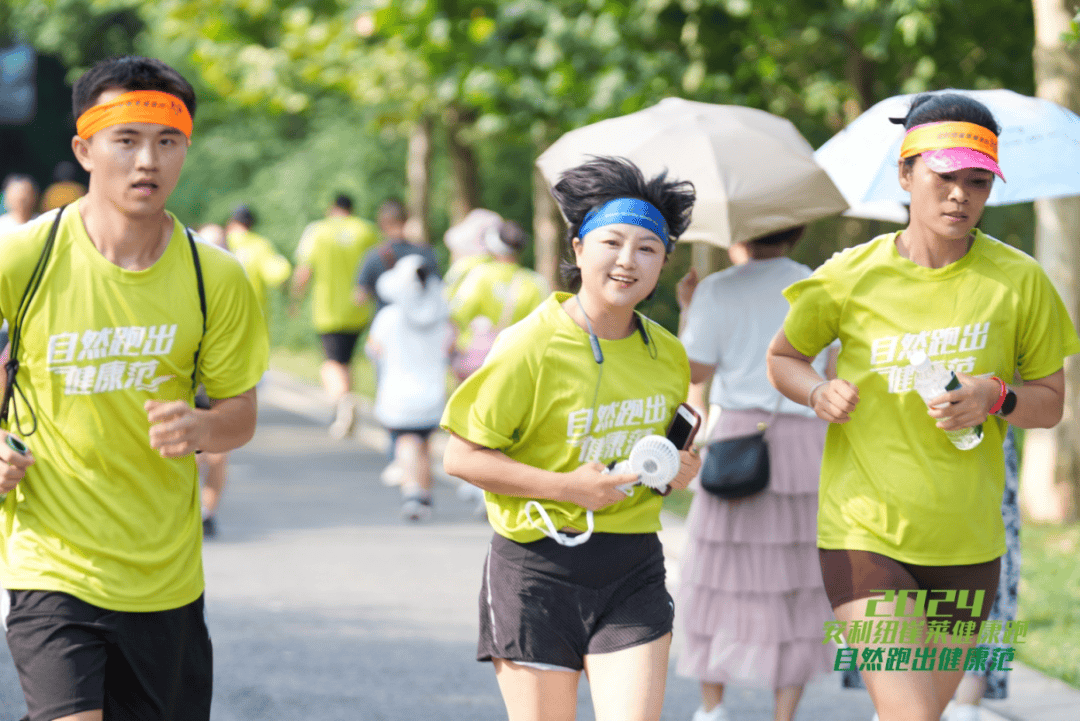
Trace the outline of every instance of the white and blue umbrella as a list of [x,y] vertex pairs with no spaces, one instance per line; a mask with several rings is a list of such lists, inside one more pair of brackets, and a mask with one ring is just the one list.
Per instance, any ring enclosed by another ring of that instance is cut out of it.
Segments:
[[[1026,96],[1005,89],[972,91],[948,89],[934,92],[966,95],[986,105],[1002,128],[999,138],[999,165],[1007,181],[996,179],[987,204],[997,206],[1049,198],[1080,195],[1080,116],[1048,100]],[[889,204],[910,202],[909,194],[901,188],[898,179],[899,154],[905,131],[902,125],[892,124],[888,118],[905,116],[915,95],[900,95],[878,102],[815,152],[815,159],[828,173],[853,209],[852,215],[858,215],[857,207],[885,207]]]

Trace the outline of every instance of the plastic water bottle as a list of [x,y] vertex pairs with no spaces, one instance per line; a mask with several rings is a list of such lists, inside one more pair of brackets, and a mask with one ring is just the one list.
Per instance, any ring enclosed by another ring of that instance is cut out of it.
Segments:
[[[933,399],[947,392],[961,388],[961,384],[955,373],[930,360],[923,351],[915,351],[910,354],[909,360],[915,368],[914,385],[915,389],[927,404]],[[969,450],[975,448],[981,442],[983,435],[981,424],[975,427],[944,432],[959,450]],[[942,404],[937,408],[945,408],[948,404]]]

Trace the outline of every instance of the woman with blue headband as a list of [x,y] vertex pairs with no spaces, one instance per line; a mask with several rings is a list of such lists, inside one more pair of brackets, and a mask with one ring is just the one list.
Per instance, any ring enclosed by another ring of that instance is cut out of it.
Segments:
[[[577,294],[556,292],[525,319],[501,333],[484,364],[458,388],[446,407],[441,426],[452,434],[443,457],[445,470],[485,490],[489,519],[495,531],[487,556],[481,592],[478,660],[493,662],[510,720],[572,721],[576,714],[577,688],[582,669],[588,674],[597,719],[656,721],[662,708],[674,609],[666,588],[662,548],[657,536],[662,498],[652,489],[636,484],[636,475],[606,471],[609,463],[625,460],[636,441],[648,435],[662,435],[689,388],[689,364],[678,338],[635,311],[636,305],[652,295],[673,242],[687,227],[694,198],[692,185],[658,176],[647,181],[636,166],[622,159],[596,158],[564,173],[552,191],[568,222],[573,263],[564,265],[564,278]],[[678,474],[669,487],[684,488],[701,465],[695,453],[681,451]]]

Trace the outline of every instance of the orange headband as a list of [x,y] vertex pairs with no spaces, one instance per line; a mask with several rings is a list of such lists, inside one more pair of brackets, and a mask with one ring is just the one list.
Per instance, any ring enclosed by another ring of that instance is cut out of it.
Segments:
[[124,93],[109,101],[89,108],[77,120],[77,134],[87,140],[99,131],[112,126],[125,123],[151,123],[165,125],[180,130],[190,141],[193,125],[193,121],[185,104],[176,96],[160,91],[138,90]]
[[983,153],[997,162],[998,158],[997,150],[998,138],[991,131],[979,125],[965,122],[940,122],[918,126],[907,133],[902,145],[900,157],[904,159],[929,151],[962,147],[972,149]]

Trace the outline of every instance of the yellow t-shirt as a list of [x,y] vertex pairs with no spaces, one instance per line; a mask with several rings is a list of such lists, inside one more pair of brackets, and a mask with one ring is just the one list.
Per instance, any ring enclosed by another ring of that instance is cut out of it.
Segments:
[[[178,221],[163,255],[146,271],[127,271],[106,260],[89,240],[76,204],[65,209],[44,278],[33,299],[23,326],[18,381],[37,417],[37,431],[26,440],[37,461],[0,507],[0,585],[7,588],[66,592],[103,609],[139,612],[176,608],[194,601],[203,591],[199,486],[194,455],[165,460],[148,444],[149,423],[143,405],[146,399],[193,401],[192,376],[195,352],[203,332],[196,277],[189,243]],[[253,291],[235,257],[211,245],[198,243],[207,303],[207,330],[200,350],[198,376],[212,398],[230,398],[253,388],[268,364],[267,332]],[[0,316],[12,321],[55,216],[54,211],[6,236],[0,244]],[[14,402],[25,429],[30,425],[28,406],[18,396]]]
[[467,256],[457,259],[447,270],[444,280],[444,290],[447,300],[451,300],[457,292],[459,287],[472,270],[481,265],[493,260],[491,256],[486,254]]
[[[443,428],[479,445],[499,450],[518,462],[555,472],[569,472],[590,461],[607,462],[626,459],[635,441],[648,434],[664,434],[677,405],[685,400],[689,384],[689,363],[680,341],[661,326],[639,315],[652,341],[647,347],[638,331],[621,340],[600,340],[605,362],[599,366],[594,359],[587,335],[560,306],[571,294],[554,293],[524,320],[502,332],[483,365],[460,385],[448,402],[441,421]],[[594,512],[596,532],[649,533],[660,529],[659,514],[663,499],[647,488],[636,485],[633,496]],[[496,532],[518,542],[531,542],[544,536],[526,517],[525,506],[530,499],[486,493],[488,516]],[[586,529],[586,509],[571,503],[543,500],[555,528]]]
[[311,223],[305,230],[298,245],[295,258],[298,265],[308,265],[312,270],[313,296],[313,320],[316,331],[320,333],[343,332],[359,332],[373,317],[374,302],[370,300],[362,306],[357,306],[353,299],[353,291],[358,267],[366,252],[379,244],[378,230],[373,224],[354,216],[336,216]]
[[263,315],[268,318],[269,298],[270,290],[279,288],[291,275],[291,266],[288,260],[279,254],[268,239],[249,230],[231,232],[225,241],[240,262],[256,292]]
[[493,260],[476,266],[461,282],[451,301],[451,319],[462,332],[459,338],[459,347],[467,347],[467,329],[474,319],[484,315],[495,326],[503,319],[507,302],[511,304],[508,325],[518,322],[536,308],[550,292],[547,282],[539,273],[516,264]]
[[963,565],[991,561],[1005,552],[1004,530],[1000,507],[1004,481],[1003,440],[1007,422],[994,416],[983,423],[984,441],[973,450],[958,451],[927,413],[927,407],[913,387],[913,370],[908,358],[917,349],[954,371],[1012,380],[1017,369],[1023,379],[1040,379],[1062,369],[1064,356],[1080,352],[1080,341],[1062,302],[1045,273],[1031,257],[978,231],[971,249],[962,259],[940,269],[925,268],[898,255],[894,232],[836,254],[807,279],[784,290],[791,305],[783,330],[798,351],[812,357],[838,337],[842,343],[837,375],[858,386],[860,401],[849,423],[829,426],[822,465],[818,523],[818,544],[820,548],[866,550],[918,565]]

